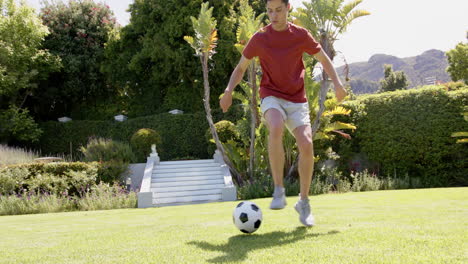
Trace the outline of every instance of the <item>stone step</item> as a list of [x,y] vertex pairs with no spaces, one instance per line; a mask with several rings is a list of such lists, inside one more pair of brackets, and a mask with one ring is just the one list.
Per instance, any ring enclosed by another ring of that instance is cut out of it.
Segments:
[[153,195],[153,199],[165,198],[172,197],[181,197],[192,196],[211,195],[220,194],[222,193],[222,189],[218,188],[214,189],[196,190],[184,191],[164,192],[154,192]]
[[208,171],[184,172],[173,172],[159,173],[161,172],[154,173],[152,174],[152,178],[159,177],[163,177],[161,178],[168,177],[180,177],[195,176],[214,175],[220,175],[220,171],[219,170],[217,171]]
[[154,169],[153,170],[153,174],[156,173],[163,173],[182,172],[199,172],[216,171],[220,172],[220,166],[216,166],[218,167],[200,167],[182,168],[163,169],[161,169],[157,167]]
[[199,185],[178,186],[168,187],[159,187],[151,188],[151,192],[155,192],[162,193],[168,192],[187,191],[196,191],[203,190],[222,189],[224,186],[224,184],[201,184]]
[[201,181],[208,180],[223,179],[223,177],[219,174],[215,175],[206,175],[196,176],[182,177],[184,176],[176,177],[160,177],[157,175],[151,179],[151,183],[170,182],[192,181]]
[[177,203],[187,203],[199,201],[221,201],[222,199],[222,195],[220,192],[219,194],[201,195],[182,196],[178,197],[157,198],[153,198],[153,204],[158,205],[158,204]]
[[202,185],[207,184],[205,185],[218,184],[224,184],[224,178],[220,178],[218,179],[212,179],[199,181],[195,180],[185,181],[177,181],[165,182],[151,183],[151,188],[163,188],[168,187],[187,186],[191,186]]
[[214,163],[216,162],[212,159],[204,159],[200,160],[188,160],[170,161],[162,161],[158,164],[161,165],[167,165],[188,164],[205,164]]
[[220,167],[220,163],[216,163],[212,162],[214,163],[198,163],[192,164],[173,164],[165,165],[159,164],[155,166],[154,170],[166,170],[170,169],[189,168],[206,168],[215,167],[219,168]]

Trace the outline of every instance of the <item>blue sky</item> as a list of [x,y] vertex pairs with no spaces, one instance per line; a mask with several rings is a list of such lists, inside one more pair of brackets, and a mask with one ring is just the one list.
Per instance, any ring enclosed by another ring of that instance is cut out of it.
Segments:
[[[368,60],[374,54],[383,53],[400,57],[416,56],[429,49],[437,49],[445,51],[452,49],[460,42],[466,42],[468,27],[468,0],[392,0],[388,1],[382,0],[364,0],[357,8],[371,11],[371,15],[357,19],[340,38],[335,44],[336,49],[344,55],[349,63]],[[106,0],[101,2],[106,2],[114,12],[120,25],[128,25],[130,15],[125,11],[133,0]],[[41,7],[41,0],[26,0],[27,3],[37,9]],[[293,7],[299,7],[304,0],[289,0]],[[343,58],[337,57],[334,65],[342,65]]]

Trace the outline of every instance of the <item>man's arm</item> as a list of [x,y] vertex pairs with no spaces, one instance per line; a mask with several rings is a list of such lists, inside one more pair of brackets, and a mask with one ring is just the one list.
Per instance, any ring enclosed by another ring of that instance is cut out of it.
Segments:
[[322,65],[325,71],[332,80],[334,84],[335,90],[335,94],[339,103],[341,101],[346,97],[347,93],[344,88],[328,56],[321,50],[316,54],[314,56]]
[[227,87],[224,92],[224,94],[220,100],[220,105],[223,111],[223,112],[227,112],[232,103],[232,93],[236,86],[241,82],[244,75],[249,65],[251,60],[247,59],[246,57],[242,56],[238,64],[232,73]]

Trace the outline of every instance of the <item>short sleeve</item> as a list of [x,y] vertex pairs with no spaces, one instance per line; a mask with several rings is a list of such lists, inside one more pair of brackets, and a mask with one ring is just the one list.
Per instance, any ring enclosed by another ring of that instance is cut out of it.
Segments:
[[247,44],[244,49],[242,55],[243,53],[243,56],[250,60],[254,57],[258,56],[258,43],[257,39],[256,34],[252,36]]
[[320,52],[321,48],[321,46],[313,37],[310,33],[307,30],[306,39],[304,42],[305,46],[304,47],[304,51],[309,54],[312,55],[316,54],[316,53]]

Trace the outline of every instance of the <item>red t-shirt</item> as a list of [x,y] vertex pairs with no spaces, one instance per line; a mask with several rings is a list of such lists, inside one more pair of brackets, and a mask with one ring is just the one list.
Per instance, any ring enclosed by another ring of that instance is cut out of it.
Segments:
[[263,74],[260,86],[260,97],[275,96],[292,102],[301,103],[307,102],[304,86],[304,77],[305,71],[302,56],[305,51],[311,55],[318,53],[321,49],[320,44],[316,42],[310,33],[305,29],[289,22],[287,30],[279,32],[274,30],[271,24],[254,34],[244,49],[243,54],[248,60],[254,57],[259,57]]

